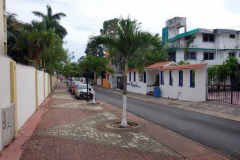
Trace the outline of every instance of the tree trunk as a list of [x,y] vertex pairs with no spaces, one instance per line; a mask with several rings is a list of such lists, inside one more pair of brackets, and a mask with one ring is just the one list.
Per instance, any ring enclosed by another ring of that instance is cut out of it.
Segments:
[[123,114],[121,123],[121,127],[126,128],[127,126],[126,112],[127,104],[127,94],[126,90],[127,78],[127,63],[125,59],[124,63],[125,67],[124,68],[124,76],[123,91]]
[[93,97],[92,104],[96,104],[95,99],[95,93],[97,92],[95,92],[96,78],[96,73],[94,71],[94,82],[93,87],[94,85],[93,93]]

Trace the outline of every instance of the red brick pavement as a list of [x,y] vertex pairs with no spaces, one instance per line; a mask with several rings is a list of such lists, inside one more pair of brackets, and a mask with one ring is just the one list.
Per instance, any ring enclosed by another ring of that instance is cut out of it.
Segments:
[[63,160],[69,160],[67,159],[76,160],[104,160],[160,160],[184,160],[184,158],[174,157],[166,155],[147,152],[130,149],[127,149],[109,146],[73,140],[54,137],[47,136],[43,136],[38,140],[34,140],[28,141],[24,144],[23,148],[24,152],[21,157],[21,160],[43,159]]
[[78,109],[60,108],[51,108],[53,109],[49,109],[42,117],[41,123],[39,123],[39,124],[35,130],[35,132],[39,132],[43,130],[47,129],[63,124],[69,123],[69,122],[85,118],[86,117],[97,114],[103,112],[103,110],[96,110],[90,111],[86,109]]

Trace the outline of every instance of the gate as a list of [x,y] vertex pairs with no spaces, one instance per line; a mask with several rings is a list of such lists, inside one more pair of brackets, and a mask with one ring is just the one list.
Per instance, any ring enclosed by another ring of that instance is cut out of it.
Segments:
[[117,88],[123,90],[123,85],[124,77],[122,77],[118,76],[117,79]]
[[209,100],[238,105],[240,105],[240,72],[239,70],[227,69],[221,69],[211,68],[207,70],[208,74],[208,92],[207,99]]

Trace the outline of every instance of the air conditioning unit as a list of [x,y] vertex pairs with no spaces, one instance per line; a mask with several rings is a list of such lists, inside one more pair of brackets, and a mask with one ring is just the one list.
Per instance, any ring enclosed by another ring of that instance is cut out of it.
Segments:
[[1,109],[2,119],[2,147],[4,148],[5,146],[9,144],[14,137],[15,133],[15,105],[16,104],[12,103],[11,104]]

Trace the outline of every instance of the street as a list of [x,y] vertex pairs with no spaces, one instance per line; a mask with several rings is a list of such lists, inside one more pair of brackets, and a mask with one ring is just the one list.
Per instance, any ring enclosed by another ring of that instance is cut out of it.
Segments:
[[[235,158],[240,160],[240,123],[233,121],[220,118],[212,116],[189,111],[176,108],[148,102],[143,101],[134,99],[128,97],[127,102],[127,111],[128,111],[143,118],[156,124],[197,142],[218,151]],[[101,100],[118,107],[122,109],[122,96],[117,95],[100,90],[96,90],[96,94],[97,100]]]

